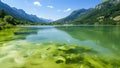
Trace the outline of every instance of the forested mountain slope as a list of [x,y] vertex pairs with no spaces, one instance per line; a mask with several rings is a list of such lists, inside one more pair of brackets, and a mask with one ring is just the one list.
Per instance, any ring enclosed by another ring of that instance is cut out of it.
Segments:
[[120,23],[120,0],[108,0],[110,1],[106,1],[96,6],[96,8],[95,8],[91,11],[83,15],[76,19],[69,23],[76,24],[85,24],[94,25],[92,24],[99,25],[119,25]]
[[31,15],[26,13],[24,10],[15,8],[16,7],[10,7],[10,6],[6,4],[1,1],[0,2],[0,9],[3,10],[7,13],[15,18],[22,20],[30,21],[31,22],[35,22],[46,23],[51,22],[51,20],[40,18],[39,18],[35,15]]

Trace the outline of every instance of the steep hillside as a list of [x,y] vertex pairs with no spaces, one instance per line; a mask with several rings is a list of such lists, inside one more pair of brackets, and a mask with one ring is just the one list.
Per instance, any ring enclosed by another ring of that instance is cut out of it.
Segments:
[[78,10],[73,11],[69,16],[68,16],[59,20],[55,21],[57,23],[67,23],[73,20],[74,20],[82,15],[83,15],[88,12],[92,10],[93,9],[80,9]]
[[91,11],[86,14],[83,15],[71,22],[69,23],[76,24],[85,24],[94,25],[92,24],[99,25],[120,25],[120,0],[108,0],[110,1],[106,1],[96,6],[96,8],[95,8]]
[[2,30],[8,28],[15,27],[17,25],[34,25],[32,24],[36,25],[41,23],[35,23],[23,20],[17,19],[12,16],[8,14],[3,10],[0,9],[0,30]]
[[28,21],[33,22],[40,22],[44,23],[51,22],[51,20],[44,19],[42,18],[38,18],[38,17],[34,15],[30,15],[25,12],[24,10],[20,9],[13,8],[9,6],[8,5],[3,3],[3,2],[0,1],[0,9],[2,9],[7,13],[15,18]]

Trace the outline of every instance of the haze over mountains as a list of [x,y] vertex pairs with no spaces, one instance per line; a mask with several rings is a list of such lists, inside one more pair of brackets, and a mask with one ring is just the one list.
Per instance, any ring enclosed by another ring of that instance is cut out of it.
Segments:
[[16,18],[22,20],[30,21],[31,22],[35,22],[48,23],[52,21],[53,20],[51,20],[40,18],[35,15],[31,15],[26,13],[24,10],[15,8],[16,7],[10,7],[10,6],[6,4],[1,1],[0,2],[0,9],[2,9],[7,13]]
[[[93,25],[119,25],[120,23],[120,0],[103,0],[102,3],[98,4],[95,8],[84,9],[83,7],[83,9],[79,9],[74,11],[68,16],[64,18],[54,21],[53,24],[55,23],[56,24],[78,24]],[[16,7],[11,7],[6,4],[4,4],[4,3],[0,1],[0,9],[2,9],[7,13],[14,17],[15,18],[22,20],[26,20],[32,22],[48,23],[52,22],[52,21],[47,19],[39,18],[35,15],[31,15],[26,13],[24,10],[15,8]]]
[[54,22],[61,23],[66,23],[74,20],[82,15],[83,15],[92,10],[92,8],[88,9],[86,9],[82,8],[84,9],[79,9],[74,11],[68,16],[64,18],[60,19]]
[[68,16],[62,19],[56,21],[53,23],[58,23],[62,22],[60,23],[71,24],[79,24],[94,25],[119,25],[120,23],[120,0],[103,0],[103,2],[97,5],[95,8],[91,9],[84,9],[84,12],[83,9],[77,10],[73,12]]

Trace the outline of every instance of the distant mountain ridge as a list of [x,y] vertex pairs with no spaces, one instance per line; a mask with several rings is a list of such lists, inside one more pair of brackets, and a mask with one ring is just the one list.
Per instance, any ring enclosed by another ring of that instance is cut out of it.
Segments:
[[35,15],[31,15],[26,13],[24,10],[20,9],[18,9],[14,7],[13,8],[6,4],[1,1],[0,2],[0,9],[2,9],[9,14],[14,17],[18,19],[25,20],[32,22],[38,22],[43,23],[47,23],[51,22],[51,20],[40,18],[39,18]]
[[[120,0],[105,0],[99,4],[94,8],[92,10],[85,13],[79,16],[72,20],[68,21],[67,20],[67,24],[76,24],[81,25],[79,24],[86,25],[120,25]],[[71,14],[70,15],[71,17]]]
[[64,18],[60,19],[56,21],[53,22],[60,23],[66,23],[71,21],[74,20],[82,15],[83,15],[88,12],[92,10],[92,8],[88,9],[79,9],[74,11],[68,16]]
[[120,25],[120,0],[108,0],[99,4],[91,11],[84,15],[83,15],[80,17],[72,21],[71,23],[76,24],[83,24],[98,25]]

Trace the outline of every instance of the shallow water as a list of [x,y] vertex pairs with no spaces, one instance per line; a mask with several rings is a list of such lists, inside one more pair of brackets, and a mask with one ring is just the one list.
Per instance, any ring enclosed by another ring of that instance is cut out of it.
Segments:
[[[21,40],[25,40],[29,42],[38,43],[52,43],[69,44],[74,44],[78,45],[87,46],[94,48],[96,50],[102,51],[104,53],[113,53],[119,56],[120,55],[119,51],[120,47],[120,27],[112,26],[95,26],[97,27],[93,26],[61,26],[57,27],[51,26],[23,26],[18,29],[13,31],[14,30],[9,30],[1,31],[0,34],[1,38],[0,42],[2,43],[3,40],[5,43],[7,39],[7,43],[8,41],[19,40],[17,41]],[[8,33],[8,37],[6,38],[6,37]]]
[[[120,56],[120,51],[119,53],[120,45],[120,27],[112,26],[78,26],[61,26],[57,27],[51,26],[22,26],[22,27],[15,29],[9,29],[0,31],[0,44],[1,48],[0,55],[0,62],[4,61],[6,64],[9,64],[7,61],[12,61],[10,59],[6,61],[6,62],[3,60],[10,58],[14,58],[14,60],[18,63],[22,64],[25,60],[26,59],[21,56],[32,54],[36,48],[39,50],[42,48],[37,48],[40,46],[38,45],[55,43],[60,44],[73,45],[77,45],[87,47],[94,48],[92,49],[98,52],[97,54],[101,56],[105,56],[115,58],[119,58]],[[5,66],[2,63],[3,67]],[[45,46],[47,45],[43,45]],[[71,47],[70,45],[69,47]],[[6,66],[5,68],[7,68]],[[14,63],[13,64],[14,66]]]

